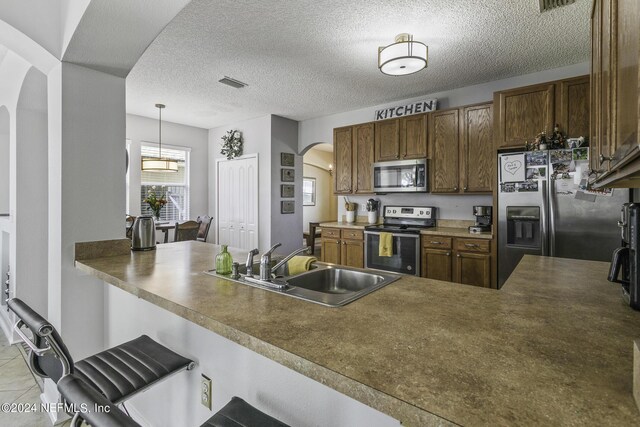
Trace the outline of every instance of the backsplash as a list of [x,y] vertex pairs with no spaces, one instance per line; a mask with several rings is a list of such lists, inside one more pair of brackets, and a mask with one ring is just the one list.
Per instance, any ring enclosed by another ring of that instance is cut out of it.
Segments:
[[[381,209],[385,206],[389,205],[408,206],[429,206],[438,207],[436,219],[459,220],[474,220],[472,207],[476,205],[483,205],[492,206],[492,195],[439,195],[427,193],[413,193],[407,194],[395,193],[395,194],[359,196],[351,195],[347,196],[350,202],[358,203],[358,216],[366,215],[366,211],[363,210],[367,200],[371,198],[381,201]],[[338,196],[338,218],[342,218],[345,213],[345,201],[344,196]]]

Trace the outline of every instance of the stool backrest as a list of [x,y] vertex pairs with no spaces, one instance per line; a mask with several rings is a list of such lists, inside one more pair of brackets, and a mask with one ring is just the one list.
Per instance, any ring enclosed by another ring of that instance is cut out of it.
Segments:
[[[14,330],[23,340],[30,349],[29,356],[29,363],[34,373],[44,378],[49,378],[57,383],[61,377],[73,372],[73,360],[66,346],[55,328],[49,322],[21,300],[16,297],[8,301],[8,306],[20,320],[14,326]],[[26,326],[31,332],[33,336],[32,340],[22,332],[21,326]]]

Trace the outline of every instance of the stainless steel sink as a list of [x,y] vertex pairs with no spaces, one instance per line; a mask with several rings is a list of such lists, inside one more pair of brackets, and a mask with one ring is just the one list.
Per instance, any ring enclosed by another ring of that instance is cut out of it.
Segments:
[[[273,292],[331,307],[343,306],[358,299],[399,279],[401,276],[397,274],[375,270],[367,270],[316,262],[309,271],[293,276],[286,276],[286,270],[282,270],[277,273],[281,275],[273,280],[278,283],[287,283],[283,289],[276,289],[269,287],[269,283],[260,284],[260,281],[254,279],[250,281],[242,276],[238,279],[232,279],[228,276],[217,275],[212,272],[205,272],[210,274],[240,283]],[[259,265],[254,264],[253,269],[254,275],[259,274]],[[241,275],[246,275],[246,268],[241,266]]]

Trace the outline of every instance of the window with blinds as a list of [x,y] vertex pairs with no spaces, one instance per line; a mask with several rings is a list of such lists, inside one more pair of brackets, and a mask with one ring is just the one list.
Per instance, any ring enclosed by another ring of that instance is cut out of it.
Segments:
[[[181,221],[190,219],[189,204],[190,195],[189,190],[189,152],[187,149],[171,148],[165,148],[163,144],[162,157],[178,160],[178,172],[163,172],[141,171],[141,187],[140,191],[141,201],[141,212],[144,214],[152,214],[152,211],[148,208],[148,204],[144,202],[149,190],[153,189],[158,197],[163,196],[168,201],[161,211],[160,220],[171,221]],[[141,158],[159,157],[158,146],[141,144]]]

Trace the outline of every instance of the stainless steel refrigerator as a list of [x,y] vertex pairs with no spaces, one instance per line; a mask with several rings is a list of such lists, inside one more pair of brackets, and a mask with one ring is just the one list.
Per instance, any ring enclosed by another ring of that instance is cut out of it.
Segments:
[[620,245],[620,232],[616,222],[620,219],[621,204],[629,201],[629,189],[616,189],[600,192],[588,190],[586,184],[588,167],[588,148],[570,150],[554,150],[498,154],[498,280],[500,288],[525,254],[604,261],[610,261],[613,250]]

